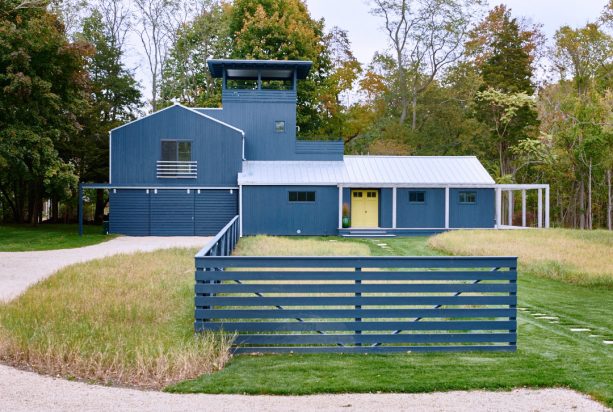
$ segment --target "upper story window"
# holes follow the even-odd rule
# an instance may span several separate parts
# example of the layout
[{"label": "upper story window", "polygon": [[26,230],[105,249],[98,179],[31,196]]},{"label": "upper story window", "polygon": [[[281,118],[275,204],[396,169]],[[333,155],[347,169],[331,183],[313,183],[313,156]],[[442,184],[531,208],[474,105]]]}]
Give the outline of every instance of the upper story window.
[{"label": "upper story window", "polygon": [[423,191],[409,191],[409,202],[412,203],[425,203],[425,192]]},{"label": "upper story window", "polygon": [[275,132],[278,133],[284,133],[285,131],[285,121],[275,121]]},{"label": "upper story window", "polygon": [[315,192],[313,191],[289,191],[288,194],[288,198],[289,202],[315,202]]},{"label": "upper story window", "polygon": [[475,191],[462,191],[460,192],[459,193],[459,203],[464,204],[475,204],[477,195]]},{"label": "upper story window", "polygon": [[192,161],[192,154],[191,141],[167,140],[161,141],[161,161]]}]

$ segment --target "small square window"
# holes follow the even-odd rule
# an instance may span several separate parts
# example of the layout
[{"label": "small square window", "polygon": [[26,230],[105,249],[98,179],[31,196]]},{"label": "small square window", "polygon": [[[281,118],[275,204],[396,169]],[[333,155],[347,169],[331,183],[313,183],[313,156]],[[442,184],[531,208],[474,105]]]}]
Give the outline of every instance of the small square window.
[{"label": "small square window", "polygon": [[285,121],[275,121],[275,132],[278,133],[284,133],[285,131]]},{"label": "small square window", "polygon": [[288,194],[288,198],[289,202],[315,202],[315,192],[313,191],[305,192],[307,191],[289,191]]},{"label": "small square window", "polygon": [[362,197],[362,192],[353,192],[353,197]]},{"label": "small square window", "polygon": [[468,192],[469,191],[461,191],[463,192],[459,192],[459,203],[464,204],[475,204],[476,202],[476,192],[472,191]]},{"label": "small square window", "polygon": [[410,191],[409,194],[409,202],[412,203],[424,203],[425,201],[425,192],[423,191]]}]

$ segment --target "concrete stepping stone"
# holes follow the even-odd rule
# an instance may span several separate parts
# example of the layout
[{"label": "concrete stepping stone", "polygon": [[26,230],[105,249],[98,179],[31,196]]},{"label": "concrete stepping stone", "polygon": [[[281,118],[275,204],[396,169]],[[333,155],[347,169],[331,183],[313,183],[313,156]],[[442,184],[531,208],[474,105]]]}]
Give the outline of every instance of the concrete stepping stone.
[{"label": "concrete stepping stone", "polygon": [[570,328],[570,331],[575,332],[587,332],[592,331],[588,328]]},{"label": "concrete stepping stone", "polygon": [[559,318],[555,316],[539,316],[535,318],[538,318],[536,319],[553,320],[558,320]]},{"label": "concrete stepping stone", "polygon": [[613,345],[613,340],[603,340],[603,343],[606,345]]},{"label": "concrete stepping stone", "polygon": [[534,313],[530,315],[537,317],[538,316],[546,316],[549,314],[543,313]]}]

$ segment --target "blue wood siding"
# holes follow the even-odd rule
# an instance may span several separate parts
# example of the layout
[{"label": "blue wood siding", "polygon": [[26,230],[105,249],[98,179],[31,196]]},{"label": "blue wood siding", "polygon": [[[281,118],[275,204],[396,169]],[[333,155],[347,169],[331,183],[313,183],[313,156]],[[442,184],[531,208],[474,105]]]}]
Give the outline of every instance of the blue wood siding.
[{"label": "blue wood siding", "polygon": [[[242,137],[241,133],[180,106],[174,106],[113,131],[111,138],[111,165],[113,185],[192,186],[235,186],[237,182],[237,175],[242,169]],[[161,141],[166,139],[175,140],[187,140],[192,142],[192,160],[197,161],[198,175],[196,179],[158,179],[156,175],[157,160],[161,160]]]},{"label": "blue wood siding", "polygon": [[158,190],[157,193],[150,191],[151,201],[151,214],[150,221],[151,235],[158,236],[180,235],[187,236],[194,236],[194,192],[192,189],[188,194],[186,190]]},{"label": "blue wood siding", "polygon": [[[397,228],[444,228],[445,220],[445,189],[428,189],[412,188],[410,189],[397,189]],[[409,191],[422,191],[426,194],[424,203],[409,203]]]},{"label": "blue wood siding", "polygon": [[386,228],[392,228],[393,210],[393,190],[390,188],[382,188],[379,192],[379,227]]},{"label": "blue wood siding", "polygon": [[[264,234],[273,235],[337,235],[338,223],[338,188],[334,186],[243,186],[243,235],[250,235]],[[316,191],[316,202],[288,202],[288,193],[290,191]]]},{"label": "blue wood siding", "polygon": [[[495,225],[495,189],[450,189],[450,228],[493,228]],[[461,204],[459,200],[459,191],[470,191],[476,193],[476,203],[472,204]]]},{"label": "blue wood siding", "polygon": [[156,194],[151,188],[148,194],[146,189],[116,189],[110,193],[110,232],[128,235],[141,236],[155,235],[160,236],[210,236],[215,234],[220,230],[237,214],[238,204],[238,191],[226,189],[212,189],[202,190],[190,189],[189,193],[184,189],[158,189]]},{"label": "blue wood siding", "polygon": [[209,236],[217,234],[232,218],[238,214],[238,190],[201,190],[200,193],[195,192],[195,235],[200,236]]},{"label": "blue wood siding", "polygon": [[146,236],[150,234],[149,222],[150,208],[150,197],[146,190],[142,189],[135,189],[131,190],[110,190],[110,197],[109,232],[135,236]]}]

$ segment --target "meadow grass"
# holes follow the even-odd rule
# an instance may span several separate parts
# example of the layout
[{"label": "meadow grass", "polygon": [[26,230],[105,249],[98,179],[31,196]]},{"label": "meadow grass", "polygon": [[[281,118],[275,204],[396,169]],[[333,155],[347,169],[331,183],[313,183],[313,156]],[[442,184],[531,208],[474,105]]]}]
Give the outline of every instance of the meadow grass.
[{"label": "meadow grass", "polygon": [[170,249],[155,252],[120,255],[71,266],[32,287],[17,299],[5,304],[0,304],[0,359],[5,363],[33,369],[37,372],[108,384],[125,385],[147,388],[159,388],[177,381],[191,378],[221,369],[229,358],[231,336],[210,333],[195,335],[193,331],[194,259],[195,249]]},{"label": "meadow grass", "polygon": [[115,235],[104,235],[102,232],[102,226],[90,225],[84,225],[84,235],[79,237],[77,225],[71,224],[41,224],[34,226],[23,224],[21,225],[0,225],[0,252],[8,252],[31,251],[74,248],[92,245],[107,241],[117,236]]},{"label": "meadow grass", "polygon": [[492,255],[517,256],[520,270],[541,276],[559,280],[574,284],[598,286],[613,288],[613,233],[604,230],[586,231],[563,229],[550,229],[546,230],[496,230],[452,231],[430,238],[428,244],[433,248],[445,253],[456,255],[478,255],[483,256]]}]

